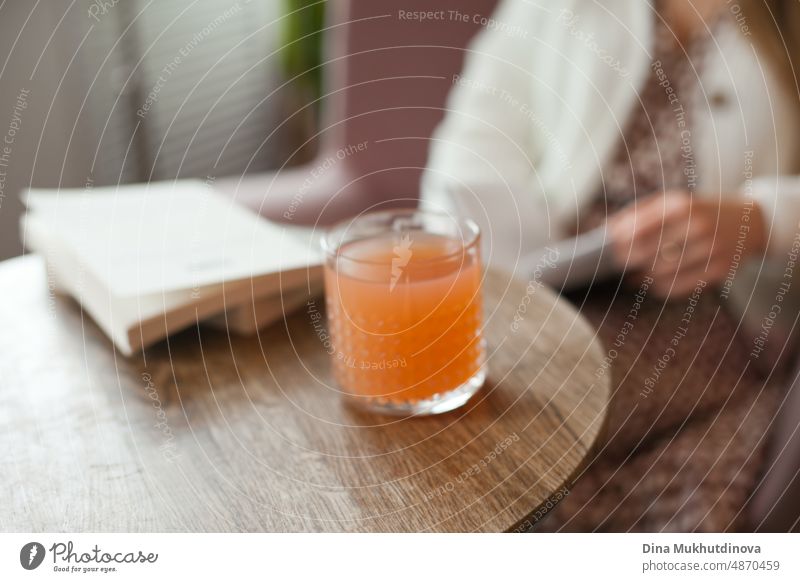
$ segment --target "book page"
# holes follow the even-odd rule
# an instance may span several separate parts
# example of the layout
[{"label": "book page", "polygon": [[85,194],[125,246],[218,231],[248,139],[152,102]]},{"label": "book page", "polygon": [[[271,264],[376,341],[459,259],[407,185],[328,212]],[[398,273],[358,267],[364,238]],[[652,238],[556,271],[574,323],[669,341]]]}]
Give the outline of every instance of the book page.
[{"label": "book page", "polygon": [[104,282],[114,295],[121,297],[194,289],[207,285],[231,282],[320,265],[319,230],[273,223],[259,217],[232,200],[215,193],[212,188],[199,181],[176,181],[79,190],[29,190],[23,198],[29,208],[46,223],[99,279]]}]

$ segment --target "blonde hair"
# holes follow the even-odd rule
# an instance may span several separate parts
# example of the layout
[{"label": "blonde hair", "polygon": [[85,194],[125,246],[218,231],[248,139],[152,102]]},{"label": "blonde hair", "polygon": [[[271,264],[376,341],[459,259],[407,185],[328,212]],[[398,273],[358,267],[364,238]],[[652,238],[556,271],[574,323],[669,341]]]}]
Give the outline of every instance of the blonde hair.
[{"label": "blonde hair", "polygon": [[797,69],[800,65],[800,0],[743,0],[742,9],[742,32],[752,36],[758,50],[775,69],[781,79],[786,90],[797,100],[800,95],[800,82]]}]

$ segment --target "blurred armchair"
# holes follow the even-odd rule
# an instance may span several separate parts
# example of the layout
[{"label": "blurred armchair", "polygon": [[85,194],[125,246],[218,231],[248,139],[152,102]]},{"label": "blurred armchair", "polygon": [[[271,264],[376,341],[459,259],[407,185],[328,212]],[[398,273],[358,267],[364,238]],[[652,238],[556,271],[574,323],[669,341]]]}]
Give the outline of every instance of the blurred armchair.
[{"label": "blurred armchair", "polygon": [[457,0],[440,0],[433,4],[425,0],[410,0],[399,5],[391,0],[330,0],[328,4],[324,57],[322,110],[318,154],[310,163],[299,166],[282,168],[273,172],[219,180],[216,188],[270,219],[298,224],[328,224],[374,206],[414,206],[418,198],[420,177],[427,158],[428,138],[444,114],[443,106],[456,74],[460,71],[466,44],[481,26],[481,18],[491,14],[497,0],[475,0],[467,6]]}]

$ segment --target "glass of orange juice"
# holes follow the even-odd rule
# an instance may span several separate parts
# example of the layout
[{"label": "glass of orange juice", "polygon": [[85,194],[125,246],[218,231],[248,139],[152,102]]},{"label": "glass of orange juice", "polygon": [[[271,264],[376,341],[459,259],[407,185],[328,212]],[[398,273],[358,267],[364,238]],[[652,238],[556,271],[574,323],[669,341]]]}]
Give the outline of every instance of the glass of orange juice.
[{"label": "glass of orange juice", "polygon": [[324,236],[326,305],[333,350],[333,368],[336,381],[349,400],[372,411],[404,415],[436,414],[452,410],[464,404],[483,385],[485,378],[485,343],[482,336],[482,315],[480,233],[474,222],[439,213],[414,210],[391,210],[364,214],[335,226]]}]

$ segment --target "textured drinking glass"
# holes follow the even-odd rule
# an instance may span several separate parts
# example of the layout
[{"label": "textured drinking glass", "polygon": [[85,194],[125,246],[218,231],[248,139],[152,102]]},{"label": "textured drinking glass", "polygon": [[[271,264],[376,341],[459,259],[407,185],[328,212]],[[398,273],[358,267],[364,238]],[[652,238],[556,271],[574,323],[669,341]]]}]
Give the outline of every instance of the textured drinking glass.
[{"label": "textured drinking glass", "polygon": [[341,389],[354,403],[373,411],[400,415],[434,414],[452,410],[464,404],[485,383],[485,344],[482,337],[482,309],[479,231],[474,222],[436,213],[413,210],[393,210],[364,214],[333,227],[324,237],[326,302],[331,339],[334,375]]}]

